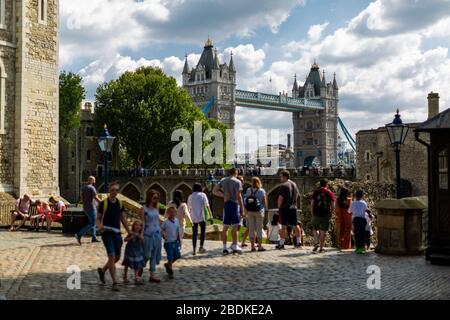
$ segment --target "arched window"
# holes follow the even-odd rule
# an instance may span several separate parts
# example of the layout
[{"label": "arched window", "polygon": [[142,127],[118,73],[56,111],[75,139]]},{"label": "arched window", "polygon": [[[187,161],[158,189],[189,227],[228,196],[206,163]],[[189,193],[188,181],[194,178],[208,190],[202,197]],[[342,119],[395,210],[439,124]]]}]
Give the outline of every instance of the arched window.
[{"label": "arched window", "polygon": [[48,6],[48,0],[38,0],[38,22],[42,24],[47,24]]},{"label": "arched window", "polygon": [[6,29],[5,12],[5,1],[7,0],[0,0],[0,29]]},{"label": "arched window", "polygon": [[4,65],[2,60],[0,60],[0,134],[5,134],[5,116],[6,96],[6,79],[7,77]]}]

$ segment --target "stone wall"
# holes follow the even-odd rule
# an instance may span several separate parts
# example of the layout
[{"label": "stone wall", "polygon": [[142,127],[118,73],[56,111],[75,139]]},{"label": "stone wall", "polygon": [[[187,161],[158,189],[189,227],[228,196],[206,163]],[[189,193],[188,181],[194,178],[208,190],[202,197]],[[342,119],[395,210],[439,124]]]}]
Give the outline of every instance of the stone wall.
[{"label": "stone wall", "polygon": [[58,25],[59,21],[58,10],[58,0],[48,0],[47,21],[43,23],[38,22],[38,0],[30,0],[28,1],[18,1],[18,44],[17,67],[18,77],[16,83],[16,111],[15,120],[16,130],[15,134],[14,175],[14,190],[16,194],[22,194],[28,192],[35,196],[55,194],[59,194],[58,181],[58,154],[59,120],[58,91],[59,84],[58,55]]},{"label": "stone wall", "polygon": [[[373,181],[383,183],[394,183],[396,178],[395,169],[396,165],[395,154],[394,150],[390,143],[386,129],[383,127],[376,130],[368,130],[357,132],[357,179],[363,181]],[[428,157],[426,147],[415,140],[414,131],[416,124],[409,124],[410,130],[405,142],[401,149],[400,158],[401,178],[409,181],[412,185],[412,196],[423,196],[428,194]],[[428,140],[424,134],[423,139]]]}]

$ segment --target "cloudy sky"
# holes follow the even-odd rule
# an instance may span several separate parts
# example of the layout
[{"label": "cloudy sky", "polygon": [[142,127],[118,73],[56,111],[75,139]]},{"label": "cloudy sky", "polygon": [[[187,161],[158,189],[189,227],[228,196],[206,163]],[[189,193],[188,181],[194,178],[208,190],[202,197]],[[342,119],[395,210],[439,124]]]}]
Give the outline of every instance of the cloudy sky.
[{"label": "cloudy sky", "polygon": [[[185,52],[192,67],[198,59],[206,39],[210,35],[223,60],[228,63],[231,50],[234,54],[238,73],[238,85],[239,89],[271,92],[290,91],[295,73],[303,83],[315,58],[326,73],[328,82],[332,80],[332,74],[336,72],[340,90],[340,113],[351,132],[378,127],[390,122],[397,107],[401,109],[404,120],[410,122],[426,120],[427,93],[432,91],[441,93],[441,110],[450,106],[450,0],[280,0],[72,0],[61,0],[61,43],[60,52],[61,68],[79,73],[83,76],[90,98],[99,83],[115,78],[125,71],[148,65],[159,66],[180,82]],[[262,111],[251,111],[239,108],[237,114],[238,128],[254,127],[269,128],[292,128],[291,114]]]}]

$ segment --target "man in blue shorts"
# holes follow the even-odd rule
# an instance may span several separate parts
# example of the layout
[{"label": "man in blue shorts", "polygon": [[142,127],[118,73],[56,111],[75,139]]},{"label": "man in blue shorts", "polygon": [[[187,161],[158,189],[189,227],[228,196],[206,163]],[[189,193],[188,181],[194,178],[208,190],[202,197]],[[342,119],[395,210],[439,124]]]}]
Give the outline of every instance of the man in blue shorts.
[{"label": "man in blue shorts", "polygon": [[105,284],[105,274],[107,270],[109,270],[113,283],[112,287],[113,291],[119,291],[116,276],[116,264],[120,259],[123,242],[121,234],[121,222],[129,235],[130,231],[125,214],[125,209],[121,201],[117,197],[119,190],[119,183],[111,183],[109,186],[109,197],[99,204],[97,220],[97,226],[100,233],[108,256],[108,260],[106,264],[103,268],[97,268],[101,283]]},{"label": "man in blue shorts", "polygon": [[240,223],[242,217],[243,219],[243,204],[242,195],[243,187],[241,182],[237,178],[237,169],[231,168],[229,177],[223,179],[215,186],[213,194],[224,199],[224,208],[223,223],[224,225],[222,237],[224,247],[223,254],[228,255],[230,251],[227,247],[227,233],[229,228],[232,227],[232,238],[233,242],[230,250],[234,253],[242,254],[242,250],[238,245],[238,230]]}]

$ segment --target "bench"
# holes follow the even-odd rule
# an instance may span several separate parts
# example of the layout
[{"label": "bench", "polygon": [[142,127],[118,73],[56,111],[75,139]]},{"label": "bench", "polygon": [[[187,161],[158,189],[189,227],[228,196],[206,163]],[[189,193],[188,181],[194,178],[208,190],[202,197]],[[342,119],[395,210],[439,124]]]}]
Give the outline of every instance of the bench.
[{"label": "bench", "polygon": [[[27,222],[31,222],[31,217],[38,215],[37,208],[33,203],[29,208],[28,217],[25,222],[23,226],[25,226]],[[23,219],[21,216],[17,216],[16,219],[16,221],[23,221]],[[15,209],[12,210],[10,210],[11,217],[16,211]],[[31,229],[31,224],[29,226]]]}]

